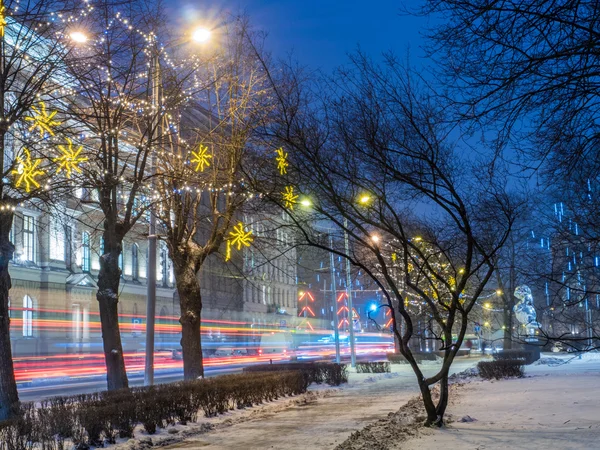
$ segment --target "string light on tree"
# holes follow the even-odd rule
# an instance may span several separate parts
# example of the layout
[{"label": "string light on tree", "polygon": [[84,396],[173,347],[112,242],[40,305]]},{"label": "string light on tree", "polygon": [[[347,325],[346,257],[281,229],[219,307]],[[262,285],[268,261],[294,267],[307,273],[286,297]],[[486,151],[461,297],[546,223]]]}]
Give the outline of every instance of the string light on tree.
[{"label": "string light on tree", "polygon": [[17,188],[21,188],[22,184],[28,194],[32,189],[32,185],[34,189],[40,188],[40,185],[35,178],[42,175],[45,173],[42,169],[38,167],[42,161],[41,159],[32,159],[29,149],[23,148],[23,153],[17,157],[17,162],[18,164],[17,169],[12,171],[12,175],[16,175],[15,186]]},{"label": "string light on tree", "polygon": [[252,231],[245,231],[244,223],[240,222],[229,232],[229,237],[227,241],[226,257],[225,260],[228,261],[231,259],[231,248],[235,246],[239,252],[243,247],[249,247],[253,240]]},{"label": "string light on tree", "polygon": [[287,161],[288,153],[287,153],[282,149],[284,148],[280,148],[276,150],[277,155],[276,160],[277,164],[277,168],[279,171],[281,175],[287,174],[287,166],[288,168],[289,164]]},{"label": "string light on tree", "polygon": [[284,192],[282,192],[282,196],[284,204],[285,207],[291,209],[289,210],[293,210],[299,196],[296,194],[294,194],[294,188],[291,186],[286,186]]},{"label": "string light on tree", "polygon": [[59,164],[55,173],[59,174],[63,169],[66,173],[66,177],[70,179],[73,170],[81,174],[81,170],[78,165],[89,160],[88,158],[79,156],[83,149],[82,145],[75,149],[71,140],[67,138],[68,145],[57,145],[62,154],[61,156],[53,159],[54,162]]},{"label": "string light on tree", "polygon": [[49,113],[48,112],[45,104],[42,100],[39,104],[39,108],[32,106],[31,108],[34,112],[33,116],[24,117],[26,121],[33,122],[28,131],[33,131],[38,128],[41,137],[43,138],[45,133],[47,132],[54,137],[54,132],[51,128],[58,126],[61,122],[54,120],[55,115],[58,114],[56,110]]},{"label": "string light on tree", "polygon": [[210,159],[212,159],[212,155],[208,153],[208,148],[201,144],[196,152],[192,151],[193,158],[189,161],[193,164],[196,164],[195,171],[198,172],[198,171],[203,172],[206,168],[210,167]]}]

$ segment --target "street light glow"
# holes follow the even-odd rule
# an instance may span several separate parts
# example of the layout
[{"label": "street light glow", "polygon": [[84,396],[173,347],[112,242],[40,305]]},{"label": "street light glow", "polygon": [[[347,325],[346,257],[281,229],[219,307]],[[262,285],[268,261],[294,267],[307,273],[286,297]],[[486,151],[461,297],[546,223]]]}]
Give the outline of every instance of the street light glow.
[{"label": "street light glow", "polygon": [[374,243],[379,243],[380,239],[381,238],[377,235],[373,235],[372,234],[371,239]]},{"label": "street light glow", "polygon": [[368,203],[371,199],[371,197],[370,196],[365,194],[366,195],[362,195],[359,199],[359,202],[364,205]]},{"label": "street light glow", "polygon": [[87,37],[83,32],[79,31],[75,31],[70,34],[70,38],[75,42],[79,43],[83,43],[87,42],[88,38]]},{"label": "street light glow", "polygon": [[302,201],[300,202],[302,206],[306,207],[310,207],[311,205],[311,201],[308,199],[302,199],[304,200],[300,200]]},{"label": "street light glow", "polygon": [[192,38],[195,42],[200,43],[204,43],[210,40],[212,34],[210,30],[200,27],[202,28],[197,28],[192,34]]}]

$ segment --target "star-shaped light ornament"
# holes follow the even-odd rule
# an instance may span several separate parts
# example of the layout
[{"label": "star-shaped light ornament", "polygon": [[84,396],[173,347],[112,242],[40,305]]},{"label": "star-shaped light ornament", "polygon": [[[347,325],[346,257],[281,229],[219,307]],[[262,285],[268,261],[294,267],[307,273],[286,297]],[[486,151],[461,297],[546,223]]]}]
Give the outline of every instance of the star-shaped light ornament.
[{"label": "star-shaped light ornament", "polygon": [[294,188],[291,186],[286,186],[284,192],[282,192],[282,197],[284,204],[285,207],[291,209],[289,210],[294,210],[294,205],[297,203],[298,195],[294,193]]},{"label": "star-shaped light ornament", "polygon": [[245,231],[244,223],[239,222],[233,229],[229,234],[227,241],[226,256],[225,261],[229,261],[231,258],[231,248],[235,246],[239,252],[243,247],[249,247],[254,239],[252,235],[252,231]]},{"label": "star-shaped light ornament", "polygon": [[0,37],[4,38],[5,32],[5,28],[7,24],[6,17],[6,8],[3,0],[0,0]]},{"label": "star-shaped light ornament", "polygon": [[52,128],[61,124],[62,123],[53,119],[57,113],[56,110],[49,113],[44,102],[40,100],[39,107],[33,106],[31,108],[34,114],[31,116],[24,117],[26,121],[33,122],[28,131],[38,130],[42,139],[46,132],[53,136],[54,136],[54,132]]},{"label": "star-shaped light ornament", "polygon": [[68,145],[57,145],[62,155],[52,160],[59,165],[56,170],[56,174],[60,174],[64,169],[66,177],[70,179],[73,171],[80,173],[82,172],[78,164],[88,161],[87,157],[79,156],[83,149],[82,145],[75,149],[71,140],[67,138]]},{"label": "star-shaped light ornament", "polygon": [[195,171],[198,172],[198,171],[203,172],[206,168],[210,167],[210,160],[214,157],[208,153],[208,148],[201,144],[196,152],[192,151],[193,158],[189,161],[193,164],[196,164]]},{"label": "star-shaped light ornament", "polygon": [[277,155],[276,160],[277,164],[277,168],[279,171],[281,176],[282,175],[287,174],[287,166],[288,168],[289,164],[287,161],[288,153],[287,153],[282,149],[284,148],[280,148],[276,150]]},{"label": "star-shaped light ornament", "polygon": [[28,194],[32,189],[36,189],[41,186],[35,178],[42,175],[45,173],[42,169],[38,167],[42,161],[41,159],[32,159],[29,149],[23,148],[23,153],[17,157],[17,162],[18,164],[17,169],[12,171],[12,174],[15,175],[15,187],[23,189],[23,187]]}]

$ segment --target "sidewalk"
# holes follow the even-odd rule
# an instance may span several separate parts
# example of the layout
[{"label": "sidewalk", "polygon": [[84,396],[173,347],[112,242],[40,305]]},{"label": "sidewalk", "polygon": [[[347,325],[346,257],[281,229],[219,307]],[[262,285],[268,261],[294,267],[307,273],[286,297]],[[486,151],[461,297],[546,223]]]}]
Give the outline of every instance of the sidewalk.
[{"label": "sidewalk", "polygon": [[[273,449],[282,450],[303,448],[312,449],[331,449],[345,440],[353,432],[397,410],[418,393],[415,376],[407,365],[392,365],[392,374],[351,374],[349,384],[342,387],[329,396],[304,405],[299,405],[271,414],[267,414],[252,420],[189,438],[183,442],[162,448],[169,449],[194,449],[205,448],[213,450],[246,449]],[[458,363],[453,371],[460,371],[473,366],[475,360]],[[431,370],[437,369],[438,365],[432,365]]]}]

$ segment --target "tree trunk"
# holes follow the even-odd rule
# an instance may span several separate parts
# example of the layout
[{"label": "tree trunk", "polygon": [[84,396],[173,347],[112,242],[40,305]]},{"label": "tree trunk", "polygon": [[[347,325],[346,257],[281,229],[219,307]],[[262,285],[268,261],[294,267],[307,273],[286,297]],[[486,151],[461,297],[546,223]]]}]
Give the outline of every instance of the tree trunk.
[{"label": "tree trunk", "polygon": [[427,417],[425,424],[425,426],[433,426],[438,424],[438,416],[436,407],[433,401],[430,388],[427,384],[422,381],[419,381],[419,386],[423,399],[423,403],[426,411]]},{"label": "tree trunk", "polygon": [[6,420],[18,413],[19,407],[19,402],[17,388],[15,380],[10,339],[9,294],[11,286],[11,279],[8,267],[14,252],[14,246],[9,239],[9,235],[13,220],[14,212],[11,210],[0,212],[0,362],[0,421]]},{"label": "tree trunk", "polygon": [[129,387],[125,366],[118,318],[118,296],[121,272],[118,262],[122,249],[122,242],[116,240],[110,232],[104,232],[104,253],[100,259],[100,271],[98,277],[98,287],[97,298],[99,305],[104,350],[107,373],[107,390],[115,390]]},{"label": "tree trunk", "polygon": [[195,266],[192,260],[186,259],[183,261],[173,261],[174,272],[180,303],[180,308],[181,312],[180,321],[182,328],[182,337],[181,342],[184,367],[184,380],[192,380],[204,376],[202,351],[201,342],[201,317],[202,303],[200,285],[196,276]]},{"label": "tree trunk", "polygon": [[436,408],[436,412],[438,420],[437,426],[442,426],[445,413],[446,409],[448,405],[449,394],[448,373],[447,370],[443,375],[439,383],[440,389],[440,397]]}]

